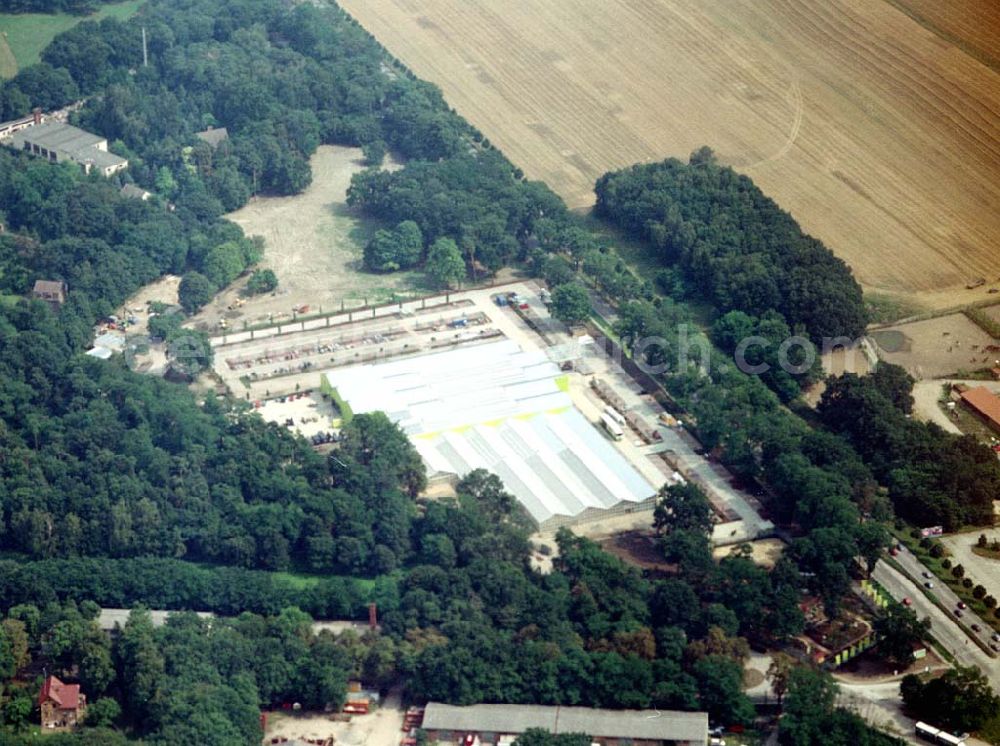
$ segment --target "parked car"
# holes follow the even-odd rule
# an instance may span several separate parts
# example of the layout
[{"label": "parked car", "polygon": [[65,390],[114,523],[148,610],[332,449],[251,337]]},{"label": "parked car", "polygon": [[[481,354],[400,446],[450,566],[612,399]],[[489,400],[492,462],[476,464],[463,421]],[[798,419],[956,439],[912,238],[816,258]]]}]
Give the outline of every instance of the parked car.
[{"label": "parked car", "polygon": [[933,577],[931,572],[925,570],[922,574],[923,577],[929,579]]},{"label": "parked car", "polygon": [[911,598],[909,597],[905,597],[902,601],[903,605],[907,606],[911,606],[913,602]]},{"label": "parked car", "polygon": [[974,632],[978,632],[977,633],[981,631],[981,627],[977,623],[973,623],[972,625],[971,623],[971,628]]},{"label": "parked car", "polygon": [[991,639],[995,642],[1000,642],[1000,633],[995,633],[991,634]]},{"label": "parked car", "polygon": [[925,587],[929,589],[933,589],[934,587],[934,583],[929,581],[924,583]]},{"label": "parked car", "polygon": [[962,617],[963,615],[963,613],[961,609],[956,609],[954,613],[956,617]]},{"label": "parked car", "polygon": [[963,610],[967,608],[967,606],[965,602],[959,601],[957,605],[958,608]]}]

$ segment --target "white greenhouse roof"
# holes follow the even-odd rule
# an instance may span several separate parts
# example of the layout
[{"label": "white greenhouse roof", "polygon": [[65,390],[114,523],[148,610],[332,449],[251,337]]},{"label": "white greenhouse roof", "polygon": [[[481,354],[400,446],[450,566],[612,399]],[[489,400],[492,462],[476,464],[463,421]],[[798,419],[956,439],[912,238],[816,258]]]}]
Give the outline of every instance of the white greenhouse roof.
[{"label": "white greenhouse roof", "polygon": [[544,352],[525,352],[510,340],[381,363],[369,364],[327,373],[326,380],[355,413],[382,410],[408,433],[432,473],[465,474],[478,467],[496,473],[539,524],[555,516],[574,516],[589,508],[610,508],[621,502],[642,502],[656,491],[594,425],[587,421],[561,387],[563,377]]}]

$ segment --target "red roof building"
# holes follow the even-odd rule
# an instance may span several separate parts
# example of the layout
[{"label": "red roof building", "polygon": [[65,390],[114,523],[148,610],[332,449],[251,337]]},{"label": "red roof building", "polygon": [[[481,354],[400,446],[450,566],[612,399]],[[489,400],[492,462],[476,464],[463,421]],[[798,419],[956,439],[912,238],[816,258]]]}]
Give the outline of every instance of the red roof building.
[{"label": "red roof building", "polygon": [[80,692],[80,686],[76,684],[66,684],[54,676],[48,676],[44,682],[39,697],[39,705],[41,712],[41,724],[43,728],[60,730],[72,728],[83,721],[86,711],[86,696]]},{"label": "red roof building", "polygon": [[962,401],[982,418],[994,429],[1000,431],[1000,398],[985,387],[980,386],[966,391],[961,394]]}]

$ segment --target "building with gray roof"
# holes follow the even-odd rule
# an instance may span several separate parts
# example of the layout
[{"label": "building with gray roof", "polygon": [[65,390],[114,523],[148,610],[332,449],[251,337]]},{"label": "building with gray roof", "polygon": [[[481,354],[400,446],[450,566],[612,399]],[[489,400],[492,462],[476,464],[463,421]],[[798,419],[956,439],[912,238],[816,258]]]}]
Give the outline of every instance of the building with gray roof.
[{"label": "building with gray roof", "polygon": [[43,124],[37,124],[17,131],[5,141],[11,147],[44,158],[52,162],[72,161],[82,166],[88,174],[92,168],[107,177],[128,166],[127,160],[109,152],[106,139],[65,123],[54,121],[50,121]]},{"label": "building with gray roof", "polygon": [[478,735],[482,742],[495,745],[504,736],[516,736],[531,728],[541,729],[554,734],[582,733],[588,735],[597,745],[630,743],[634,746],[704,746],[709,742],[707,713],[658,710],[611,710],[561,706],[486,704],[467,706],[456,706],[433,702],[426,706],[422,726],[432,740],[441,743],[460,743],[468,734]]}]

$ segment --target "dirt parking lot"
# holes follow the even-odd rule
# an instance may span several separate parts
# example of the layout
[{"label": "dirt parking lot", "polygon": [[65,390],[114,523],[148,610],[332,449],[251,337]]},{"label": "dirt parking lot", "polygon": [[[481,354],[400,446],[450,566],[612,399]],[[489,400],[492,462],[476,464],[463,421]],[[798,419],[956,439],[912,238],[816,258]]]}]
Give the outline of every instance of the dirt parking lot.
[{"label": "dirt parking lot", "polygon": [[971,371],[993,366],[996,359],[1000,359],[1000,351],[988,351],[983,349],[998,342],[960,312],[936,318],[883,328],[873,332],[869,336],[877,343],[879,358],[900,365],[918,379],[940,378],[953,375],[961,371]]}]

